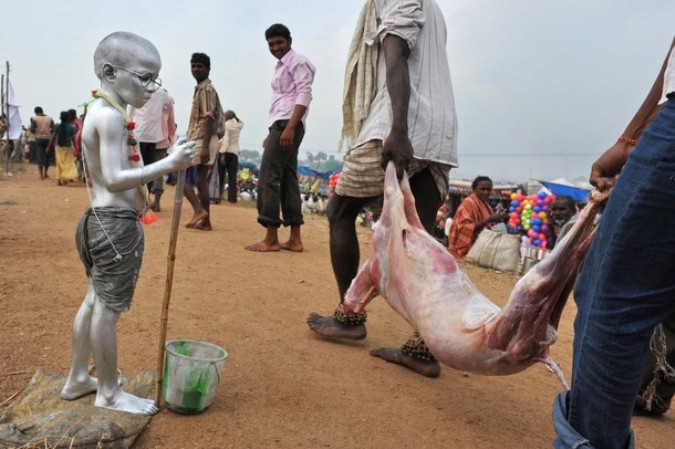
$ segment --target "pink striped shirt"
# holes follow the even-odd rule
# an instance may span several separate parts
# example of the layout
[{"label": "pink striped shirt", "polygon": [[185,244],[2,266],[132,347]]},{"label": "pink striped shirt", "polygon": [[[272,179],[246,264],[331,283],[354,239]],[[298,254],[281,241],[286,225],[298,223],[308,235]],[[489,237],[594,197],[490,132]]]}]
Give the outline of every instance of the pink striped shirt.
[{"label": "pink striped shirt", "polygon": [[296,104],[304,106],[308,108],[302,119],[303,124],[304,124],[312,97],[312,85],[316,69],[312,63],[305,57],[297,53],[291,49],[277,63],[271,85],[273,91],[271,105],[269,111],[269,121],[270,125],[279,120],[285,120],[290,119]]}]

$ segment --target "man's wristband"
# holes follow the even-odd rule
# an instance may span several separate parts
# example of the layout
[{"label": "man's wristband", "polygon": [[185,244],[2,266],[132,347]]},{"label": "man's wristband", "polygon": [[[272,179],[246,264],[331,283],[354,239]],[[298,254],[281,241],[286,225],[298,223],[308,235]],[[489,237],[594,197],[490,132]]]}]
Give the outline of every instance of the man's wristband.
[{"label": "man's wristband", "polygon": [[629,145],[634,146],[637,144],[637,140],[624,136],[622,136],[617,139],[620,142],[625,143]]}]

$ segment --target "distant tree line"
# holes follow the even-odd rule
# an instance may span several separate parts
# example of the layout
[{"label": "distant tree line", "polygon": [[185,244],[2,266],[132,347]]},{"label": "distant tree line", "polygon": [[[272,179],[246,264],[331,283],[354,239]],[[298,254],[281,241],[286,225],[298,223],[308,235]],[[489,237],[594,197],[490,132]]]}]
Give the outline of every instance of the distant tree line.
[{"label": "distant tree line", "polygon": [[[333,172],[342,170],[343,163],[341,159],[339,160],[332,154],[328,154],[322,151],[320,151],[315,154],[309,151],[305,151],[305,160],[299,160],[299,165],[306,166],[319,171],[326,172],[328,171]],[[256,150],[241,149],[239,157],[242,162],[251,162],[259,165],[263,154]]]}]

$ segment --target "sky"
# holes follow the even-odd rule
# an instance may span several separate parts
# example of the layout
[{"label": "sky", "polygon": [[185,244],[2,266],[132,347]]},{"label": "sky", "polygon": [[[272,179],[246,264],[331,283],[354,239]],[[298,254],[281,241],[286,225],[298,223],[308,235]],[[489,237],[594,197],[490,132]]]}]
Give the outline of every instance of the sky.
[{"label": "sky", "polygon": [[[451,171],[451,178],[471,179],[484,174],[496,181],[513,181],[587,178],[592,162],[619,137],[654,82],[674,36],[675,2],[670,0],[560,0],[437,0],[445,15],[448,32],[447,52],[450,64],[459,128],[458,147],[460,167]],[[276,59],[269,53],[263,31],[273,23],[284,23],[291,30],[294,50],[308,57],[317,68],[305,137],[300,150],[300,158],[322,151],[341,159],[346,151],[338,151],[344,69],[347,51],[362,0],[243,0],[168,1],[164,0],[32,0],[3,0],[3,23],[0,27],[0,72],[7,76],[5,61],[10,63],[9,77],[26,126],[36,105],[57,120],[60,112],[90,100],[90,91],[100,86],[93,69],[93,53],[99,41],[114,31],[131,31],[149,39],[159,49],[163,65],[160,74],[164,86],[174,98],[178,133],[186,131],[194,83],[188,63],[192,52],[204,52],[211,56],[211,77],[225,108],[234,110],[245,124],[241,137],[242,148],[260,150],[268,127],[267,116],[271,93],[270,83]]]}]

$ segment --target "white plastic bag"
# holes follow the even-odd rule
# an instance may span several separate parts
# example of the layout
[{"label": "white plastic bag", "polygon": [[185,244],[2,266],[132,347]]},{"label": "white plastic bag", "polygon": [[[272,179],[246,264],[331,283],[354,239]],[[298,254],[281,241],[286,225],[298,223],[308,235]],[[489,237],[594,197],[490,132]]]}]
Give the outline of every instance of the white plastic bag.
[{"label": "white plastic bag", "polygon": [[517,235],[513,235],[496,232],[489,229],[483,229],[479,235],[476,241],[466,256],[466,260],[483,267],[501,271],[514,272],[518,271],[518,266],[520,259],[520,251],[521,239]]}]

